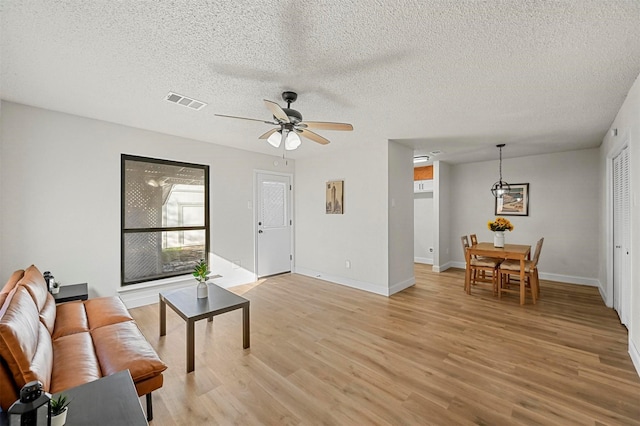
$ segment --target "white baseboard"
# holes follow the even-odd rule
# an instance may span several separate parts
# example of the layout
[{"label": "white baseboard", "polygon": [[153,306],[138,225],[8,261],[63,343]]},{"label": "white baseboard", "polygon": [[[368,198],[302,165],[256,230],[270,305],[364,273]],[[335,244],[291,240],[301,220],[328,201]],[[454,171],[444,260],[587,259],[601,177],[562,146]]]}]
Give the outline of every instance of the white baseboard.
[{"label": "white baseboard", "polygon": [[[561,274],[545,273],[540,270],[539,275],[539,279],[565,283],[599,287],[601,295],[603,295],[603,291],[600,285],[600,280],[593,278],[565,275]],[[451,266],[456,268],[465,269],[466,265],[465,262],[454,261],[456,262],[450,262]],[[435,265],[434,268],[435,271]]]},{"label": "white baseboard", "polygon": [[371,283],[360,281],[338,276],[328,275],[322,272],[300,267],[295,267],[295,273],[311,277],[357,289],[385,296],[389,296],[389,288]]},{"label": "white baseboard", "polygon": [[599,282],[598,287],[599,292],[602,299],[605,304],[608,308],[613,308],[612,300],[608,300],[607,295],[606,289],[604,289],[602,284],[603,283]]},{"label": "white baseboard", "polygon": [[464,262],[454,261],[450,261],[452,262],[448,262],[449,267],[457,268],[459,269],[463,269],[463,271],[466,267],[466,263]]},{"label": "white baseboard", "polygon": [[432,265],[433,263],[433,258],[431,257],[414,257],[414,263],[427,264]]},{"label": "white baseboard", "polygon": [[628,343],[630,357],[638,375],[640,376],[640,353],[631,338],[630,336],[629,339],[629,345]]},{"label": "white baseboard", "polygon": [[[445,264],[441,265],[433,265],[432,270],[434,272],[443,272],[452,267],[457,267],[455,262],[446,262]],[[463,269],[465,268],[465,264],[463,263],[461,267]]]},{"label": "white baseboard", "polygon": [[541,271],[539,273],[539,278],[545,280],[554,281],[573,284],[600,287],[600,282],[598,279],[592,278],[574,276],[558,274],[549,273],[545,273]]},{"label": "white baseboard", "polygon": [[416,282],[415,277],[411,277],[411,278],[396,284],[390,286],[389,291],[389,295],[390,295],[394,294],[414,285],[415,285]]}]

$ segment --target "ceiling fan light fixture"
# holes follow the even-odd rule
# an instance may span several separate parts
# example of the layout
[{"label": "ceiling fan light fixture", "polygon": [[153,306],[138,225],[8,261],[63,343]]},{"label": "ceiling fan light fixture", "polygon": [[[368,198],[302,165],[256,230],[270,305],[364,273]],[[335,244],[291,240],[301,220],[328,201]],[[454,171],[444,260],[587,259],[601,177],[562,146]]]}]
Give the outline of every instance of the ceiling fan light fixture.
[{"label": "ceiling fan light fixture", "polygon": [[280,146],[282,138],[282,133],[279,131],[273,133],[268,137],[267,142],[274,147],[277,148]]},{"label": "ceiling fan light fixture", "polygon": [[243,117],[220,114],[214,114],[215,116],[260,122],[278,126],[259,136],[259,139],[266,139],[271,146],[278,148],[283,145],[285,150],[296,150],[301,144],[301,136],[305,138],[322,145],[330,144],[329,140],[311,130],[326,130],[349,131],[353,131],[353,126],[347,123],[314,121],[303,122],[302,114],[299,112],[290,108],[292,102],[298,98],[295,92],[286,91],[282,93],[283,100],[287,103],[287,107],[283,108],[275,102],[263,98],[264,105],[272,113],[272,120],[265,120]]},{"label": "ceiling fan light fixture", "polygon": [[294,150],[298,148],[301,144],[301,140],[297,133],[293,132],[289,132],[285,141],[285,149],[288,150]]}]

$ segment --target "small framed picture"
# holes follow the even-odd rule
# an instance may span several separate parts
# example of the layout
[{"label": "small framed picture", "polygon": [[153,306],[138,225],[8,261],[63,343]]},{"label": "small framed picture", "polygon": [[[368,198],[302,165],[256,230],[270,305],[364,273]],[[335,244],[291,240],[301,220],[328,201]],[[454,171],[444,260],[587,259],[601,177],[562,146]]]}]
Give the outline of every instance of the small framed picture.
[{"label": "small framed picture", "polygon": [[326,214],[343,214],[343,187],[344,181],[329,181],[326,185]]},{"label": "small framed picture", "polygon": [[502,198],[495,197],[495,215],[499,215],[506,216],[510,215],[515,216],[529,216],[529,183],[520,183],[518,184],[510,184],[510,190],[504,194]]}]

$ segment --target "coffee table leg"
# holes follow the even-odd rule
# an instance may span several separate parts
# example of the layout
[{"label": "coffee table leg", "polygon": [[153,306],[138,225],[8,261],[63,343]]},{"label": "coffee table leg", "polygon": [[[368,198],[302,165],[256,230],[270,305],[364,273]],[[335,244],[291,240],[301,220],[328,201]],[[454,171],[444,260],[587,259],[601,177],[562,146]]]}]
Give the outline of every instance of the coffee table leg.
[{"label": "coffee table leg", "polygon": [[159,308],[160,326],[159,324],[160,332],[160,336],[165,336],[166,334],[166,304],[163,299],[162,296],[159,296]]},{"label": "coffee table leg", "polygon": [[186,344],[187,348],[186,358],[187,366],[187,373],[194,371],[195,367],[195,321],[191,320],[187,320],[187,340]]},{"label": "coffee table leg", "polygon": [[250,347],[250,323],[249,304],[243,307],[243,348],[245,349]]}]

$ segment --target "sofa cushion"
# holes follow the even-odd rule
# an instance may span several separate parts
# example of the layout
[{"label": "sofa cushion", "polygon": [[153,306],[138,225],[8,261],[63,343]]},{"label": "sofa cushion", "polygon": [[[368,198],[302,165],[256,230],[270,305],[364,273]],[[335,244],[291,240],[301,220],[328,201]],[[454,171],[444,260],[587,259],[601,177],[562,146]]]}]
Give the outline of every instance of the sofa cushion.
[{"label": "sofa cushion", "polygon": [[0,356],[4,359],[12,374],[16,384],[20,387],[32,380],[40,380],[48,385],[50,379],[44,376],[51,373],[52,355],[51,339],[45,326],[40,322],[37,308],[30,294],[25,288],[18,286],[9,297],[0,313]]},{"label": "sofa cushion", "polygon": [[53,341],[53,348],[54,358],[50,392],[55,393],[98,379],[102,376],[90,334],[88,331],[67,335]]},{"label": "sofa cushion", "polygon": [[13,273],[9,279],[0,292],[0,310],[2,307],[6,299],[11,291],[15,288],[17,284],[24,275],[24,270],[18,270]]},{"label": "sofa cushion", "polygon": [[7,410],[19,397],[19,389],[15,383],[13,376],[6,363],[1,357],[0,359],[0,407],[3,410]]},{"label": "sofa cushion", "polygon": [[16,270],[11,276],[5,285],[0,292],[0,294],[5,294],[5,295],[12,291],[13,289],[22,278],[24,275],[25,270]]},{"label": "sofa cushion", "polygon": [[91,330],[94,346],[102,371],[102,375],[109,375],[125,369],[129,369],[134,382],[142,381],[157,375],[164,371],[167,367],[159,358],[155,351],[143,335],[133,320],[116,324],[108,325]]},{"label": "sofa cushion", "polygon": [[53,296],[49,293],[47,285],[41,272],[33,264],[26,269],[23,277],[18,284],[24,286],[29,292],[37,306],[39,312],[42,310],[46,303],[48,298],[53,299]]},{"label": "sofa cushion", "polygon": [[100,297],[98,298],[90,299],[84,302],[89,328],[91,330],[107,325],[133,320],[123,302],[117,297]]},{"label": "sofa cushion", "polygon": [[85,304],[80,301],[75,301],[71,302],[65,303],[56,306],[56,321],[52,337],[54,341],[63,336],[76,333],[84,332],[88,332],[89,330],[85,307]]},{"label": "sofa cushion", "polygon": [[46,327],[49,333],[52,334],[55,326],[57,313],[55,300],[51,297],[52,298],[48,298],[43,307],[40,311],[40,320]]},{"label": "sofa cushion", "polygon": [[53,350],[51,338],[49,331],[43,323],[39,323],[39,342],[34,356],[28,371],[23,373],[24,383],[20,384],[20,387],[29,382],[34,380],[38,380],[43,383],[43,389],[49,393],[50,387],[53,363]]}]

